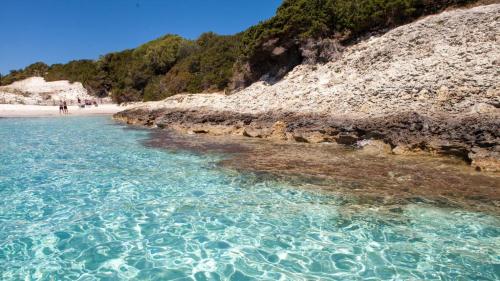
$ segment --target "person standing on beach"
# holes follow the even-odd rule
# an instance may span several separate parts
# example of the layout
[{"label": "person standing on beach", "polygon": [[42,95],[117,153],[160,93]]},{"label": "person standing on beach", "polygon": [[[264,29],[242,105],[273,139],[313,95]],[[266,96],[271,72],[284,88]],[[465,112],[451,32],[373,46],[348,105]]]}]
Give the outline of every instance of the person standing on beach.
[{"label": "person standing on beach", "polygon": [[63,103],[63,110],[65,114],[68,114],[68,110],[67,103],[65,100]]},{"label": "person standing on beach", "polygon": [[64,113],[64,108],[63,103],[61,100],[59,103],[59,113],[62,114]]}]

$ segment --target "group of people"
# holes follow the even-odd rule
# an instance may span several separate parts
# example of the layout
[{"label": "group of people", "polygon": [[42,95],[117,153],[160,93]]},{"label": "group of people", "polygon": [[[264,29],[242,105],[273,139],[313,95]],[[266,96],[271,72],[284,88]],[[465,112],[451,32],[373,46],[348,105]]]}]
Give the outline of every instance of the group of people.
[{"label": "group of people", "polygon": [[[79,96],[77,99],[78,106],[81,108],[85,108],[87,106],[93,106],[97,107],[98,106],[98,102],[95,100],[90,100],[86,99],[82,101]],[[69,114],[67,101],[63,100],[60,100],[59,103],[59,113],[62,114]]]},{"label": "group of people", "polygon": [[91,100],[85,99],[82,103],[82,101],[78,96],[77,101],[80,108],[85,108],[85,106],[90,106],[94,105],[96,108],[98,105],[98,104],[96,100]]},{"label": "group of people", "polygon": [[67,103],[68,102],[60,100],[62,101],[59,102],[59,113],[62,114],[69,114],[68,109]]}]

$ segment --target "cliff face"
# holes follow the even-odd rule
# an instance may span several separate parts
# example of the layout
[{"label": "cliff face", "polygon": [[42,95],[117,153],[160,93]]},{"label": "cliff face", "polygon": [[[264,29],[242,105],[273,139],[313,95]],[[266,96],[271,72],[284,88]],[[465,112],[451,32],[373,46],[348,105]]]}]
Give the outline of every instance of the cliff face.
[{"label": "cliff face", "polygon": [[345,49],[339,58],[322,65],[302,65],[297,67],[276,84],[271,85],[261,81],[233,95],[178,95],[157,103],[149,103],[116,115],[130,122],[176,128],[214,134],[234,133],[257,137],[286,139],[312,142],[333,141],[349,144],[364,143],[359,141],[370,139],[381,140],[388,144],[394,153],[414,153],[424,151],[458,155],[482,169],[498,170],[500,130],[500,29],[500,4],[496,4],[468,9],[444,12],[392,30],[381,36],[368,39]]}]

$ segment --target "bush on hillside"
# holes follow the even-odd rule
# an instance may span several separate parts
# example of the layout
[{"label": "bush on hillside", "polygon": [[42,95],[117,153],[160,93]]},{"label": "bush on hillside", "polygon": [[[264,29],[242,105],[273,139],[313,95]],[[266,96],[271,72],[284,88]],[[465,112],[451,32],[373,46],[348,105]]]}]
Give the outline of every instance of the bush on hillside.
[{"label": "bush on hillside", "polygon": [[[461,5],[473,2],[477,0],[284,0],[274,16],[270,19],[250,28],[243,33],[241,55],[237,65],[235,76],[243,80],[238,83],[246,86],[266,74],[279,78],[296,65],[302,62],[303,57],[301,49],[309,39],[336,38],[341,42],[345,43],[366,33],[396,26],[410,21],[420,16],[437,12],[447,7]],[[282,47],[285,51],[278,56],[272,51]]]},{"label": "bush on hillside", "polygon": [[9,74],[5,76],[2,77],[0,86],[1,85],[7,85],[20,80],[35,76],[39,76],[44,77],[47,72],[49,68],[50,67],[46,64],[42,62],[37,62],[30,65],[23,69],[17,70],[11,70]]},{"label": "bush on hillside", "polygon": [[207,91],[216,91],[226,88],[230,82],[233,72],[233,66],[238,56],[239,46],[238,44],[239,36],[222,36],[212,33],[204,33],[195,41],[196,46],[190,54],[184,58],[168,72],[163,80],[167,88],[166,94],[174,94],[182,92],[189,92],[193,93]]}]

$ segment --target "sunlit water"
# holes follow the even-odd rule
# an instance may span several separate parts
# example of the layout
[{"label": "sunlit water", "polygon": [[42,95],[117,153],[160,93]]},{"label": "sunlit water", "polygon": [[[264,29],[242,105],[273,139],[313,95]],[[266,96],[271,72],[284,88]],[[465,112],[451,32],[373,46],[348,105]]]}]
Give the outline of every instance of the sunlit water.
[{"label": "sunlit water", "polygon": [[423,205],[402,206],[402,211],[390,215],[377,212],[376,206],[351,212],[343,200],[333,196],[302,190],[247,174],[240,174],[218,168],[215,164],[219,156],[167,151],[145,147],[140,142],[148,136],[148,131],[131,130],[115,124],[108,118],[0,119],[0,280],[498,280],[500,276],[500,220],[494,216],[457,210],[438,209]]}]

